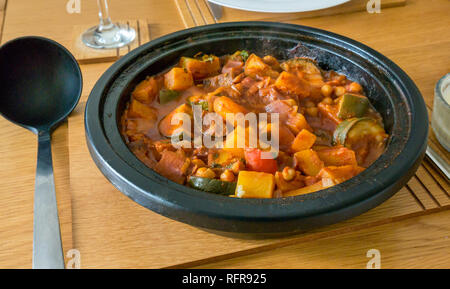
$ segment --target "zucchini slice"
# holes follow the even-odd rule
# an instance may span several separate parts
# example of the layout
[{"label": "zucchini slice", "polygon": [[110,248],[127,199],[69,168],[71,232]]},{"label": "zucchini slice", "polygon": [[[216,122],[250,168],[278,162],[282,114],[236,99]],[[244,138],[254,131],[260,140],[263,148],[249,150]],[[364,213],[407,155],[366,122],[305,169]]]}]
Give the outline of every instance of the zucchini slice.
[{"label": "zucchini slice", "polygon": [[384,140],[386,136],[384,129],[375,119],[364,117],[366,118],[354,118],[348,119],[340,123],[337,127],[334,133],[333,137],[333,141],[334,145],[343,145],[347,147],[351,148],[352,144],[357,143],[358,139],[375,137],[378,135],[382,135]]},{"label": "zucchini slice", "polygon": [[236,188],[236,182],[225,182],[217,179],[213,179],[205,178],[201,177],[191,176],[188,181],[189,185],[194,188],[207,192],[222,195],[234,195]]},{"label": "zucchini slice", "polygon": [[343,120],[356,117],[359,118],[365,115],[369,107],[369,100],[365,96],[349,93],[345,93],[342,97],[339,102],[338,107],[338,117]]},{"label": "zucchini slice", "polygon": [[298,70],[308,74],[316,74],[321,75],[322,73],[321,69],[317,66],[316,62],[310,59],[306,58],[293,58],[295,59],[290,59],[284,62],[280,65],[282,69],[288,72],[294,70]]},{"label": "zucchini slice", "polygon": [[378,121],[372,118],[351,118],[340,123],[336,129],[334,135],[334,143],[342,145],[354,151],[358,165],[366,168],[372,164],[384,151],[386,146],[386,142],[388,137],[384,129],[378,122]]}]

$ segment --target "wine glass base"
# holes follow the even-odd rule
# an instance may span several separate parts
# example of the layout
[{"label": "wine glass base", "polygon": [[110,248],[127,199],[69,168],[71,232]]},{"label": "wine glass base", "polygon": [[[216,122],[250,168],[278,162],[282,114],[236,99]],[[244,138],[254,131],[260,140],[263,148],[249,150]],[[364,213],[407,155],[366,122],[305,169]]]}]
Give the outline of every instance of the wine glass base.
[{"label": "wine glass base", "polygon": [[89,47],[97,49],[108,49],[119,48],[125,46],[133,41],[136,37],[136,33],[134,29],[128,26],[119,24],[114,24],[108,29],[104,29],[100,31],[98,26],[92,27],[82,34],[82,42]]}]

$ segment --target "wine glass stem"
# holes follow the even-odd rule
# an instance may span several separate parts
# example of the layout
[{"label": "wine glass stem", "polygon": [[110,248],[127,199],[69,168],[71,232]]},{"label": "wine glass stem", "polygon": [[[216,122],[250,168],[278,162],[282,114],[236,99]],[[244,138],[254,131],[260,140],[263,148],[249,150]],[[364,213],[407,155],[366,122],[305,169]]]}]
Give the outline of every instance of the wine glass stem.
[{"label": "wine glass stem", "polygon": [[97,1],[99,8],[99,13],[100,23],[98,28],[100,32],[101,31],[111,29],[113,26],[113,24],[109,15],[107,0],[97,0]]}]

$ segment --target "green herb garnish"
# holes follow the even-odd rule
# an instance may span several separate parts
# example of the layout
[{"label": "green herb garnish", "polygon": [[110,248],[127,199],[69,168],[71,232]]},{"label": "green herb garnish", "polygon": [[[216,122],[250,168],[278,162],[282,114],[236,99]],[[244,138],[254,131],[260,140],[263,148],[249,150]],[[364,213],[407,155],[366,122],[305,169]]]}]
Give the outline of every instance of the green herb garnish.
[{"label": "green herb garnish", "polygon": [[202,61],[207,62],[207,61],[212,62],[213,62],[213,61],[215,57],[214,55],[206,55],[206,54],[202,56]]},{"label": "green herb garnish", "polygon": [[203,111],[207,111],[209,110],[209,106],[207,101],[202,99],[198,100],[192,100],[188,99],[187,103],[192,107],[195,105],[200,105]]},{"label": "green herb garnish", "polygon": [[245,62],[249,56],[248,51],[244,50],[243,50],[241,51],[240,52],[240,56],[241,56],[243,61]]}]

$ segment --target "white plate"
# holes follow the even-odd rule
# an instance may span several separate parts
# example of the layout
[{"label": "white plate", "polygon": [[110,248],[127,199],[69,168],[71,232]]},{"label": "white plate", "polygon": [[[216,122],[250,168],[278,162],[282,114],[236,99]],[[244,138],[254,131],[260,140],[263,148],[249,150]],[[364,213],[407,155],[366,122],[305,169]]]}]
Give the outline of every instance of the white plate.
[{"label": "white plate", "polygon": [[281,13],[298,12],[317,10],[335,6],[342,4],[350,0],[209,0],[209,1],[219,5],[237,9],[250,11],[261,12]]}]

